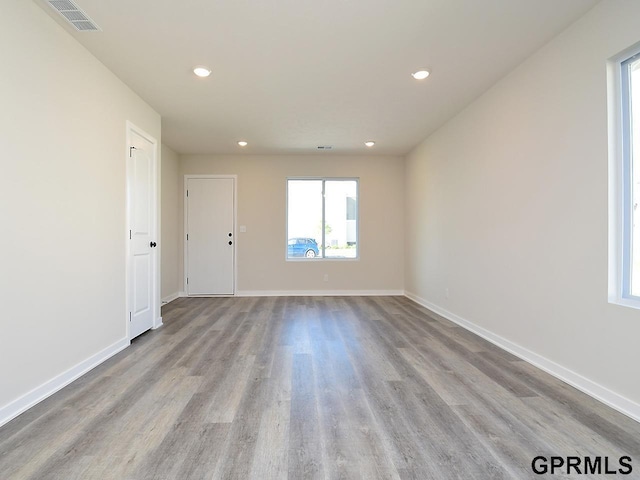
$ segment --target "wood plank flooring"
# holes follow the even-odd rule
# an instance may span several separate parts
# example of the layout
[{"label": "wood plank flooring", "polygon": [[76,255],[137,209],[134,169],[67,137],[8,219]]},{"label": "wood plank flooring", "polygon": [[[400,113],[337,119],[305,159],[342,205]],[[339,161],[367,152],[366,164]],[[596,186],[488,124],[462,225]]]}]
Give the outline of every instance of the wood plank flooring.
[{"label": "wood plank flooring", "polygon": [[[622,478],[640,478],[640,424],[611,409],[403,297],[276,297],[268,298],[180,298],[163,308],[164,328],[142,335],[127,349],[0,429],[0,480],[179,479],[538,479],[530,465],[535,456],[607,456],[616,469],[620,456],[631,456],[633,471]],[[586,475],[566,475],[566,469],[551,478],[590,478]]]}]

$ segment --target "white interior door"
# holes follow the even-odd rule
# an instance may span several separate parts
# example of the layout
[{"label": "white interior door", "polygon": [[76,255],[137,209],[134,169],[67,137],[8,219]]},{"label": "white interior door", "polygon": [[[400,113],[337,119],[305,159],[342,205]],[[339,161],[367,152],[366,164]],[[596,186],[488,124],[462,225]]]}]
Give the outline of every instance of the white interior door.
[{"label": "white interior door", "polygon": [[234,251],[235,247],[234,212],[234,200],[235,178],[213,178],[186,178],[186,203],[187,207],[186,244],[187,254],[186,285],[187,295],[228,295],[234,293]]},{"label": "white interior door", "polygon": [[131,131],[128,165],[129,260],[128,297],[129,319],[129,337],[133,338],[154,327],[155,305],[156,245],[155,212],[156,208],[155,189],[155,145],[141,135]]}]

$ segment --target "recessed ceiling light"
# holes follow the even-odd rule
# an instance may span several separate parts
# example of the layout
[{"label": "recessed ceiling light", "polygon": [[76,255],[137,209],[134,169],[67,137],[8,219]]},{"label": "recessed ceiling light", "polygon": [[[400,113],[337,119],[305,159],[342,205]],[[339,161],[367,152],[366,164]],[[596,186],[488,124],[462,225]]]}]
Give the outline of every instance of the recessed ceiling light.
[{"label": "recessed ceiling light", "polygon": [[369,141],[365,142],[365,144],[367,147],[372,147],[376,144],[375,143],[374,141]]},{"label": "recessed ceiling light", "polygon": [[207,77],[211,74],[211,70],[208,68],[204,66],[195,66],[193,70],[194,74],[198,76],[203,78]]},{"label": "recessed ceiling light", "polygon": [[244,141],[239,141],[237,142],[240,147],[244,147],[248,145],[248,142]]},{"label": "recessed ceiling light", "polygon": [[411,74],[412,77],[417,80],[422,80],[427,78],[430,74],[429,70],[423,69],[422,69]]}]

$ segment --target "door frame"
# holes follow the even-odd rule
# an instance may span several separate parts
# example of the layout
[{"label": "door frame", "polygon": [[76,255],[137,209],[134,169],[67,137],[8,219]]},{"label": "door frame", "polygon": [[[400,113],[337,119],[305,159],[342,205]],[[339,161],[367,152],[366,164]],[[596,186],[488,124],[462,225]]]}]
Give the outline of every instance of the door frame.
[{"label": "door frame", "polygon": [[[131,122],[126,120],[126,129],[125,162],[126,180],[125,189],[126,198],[125,217],[126,215],[125,236],[126,248],[125,317],[127,339],[131,340],[130,327],[131,297],[130,288],[133,282],[131,243],[129,234],[131,223],[130,213],[131,201],[131,189],[132,181],[129,161],[133,134],[137,135],[148,141],[152,146],[151,158],[152,168],[151,196],[153,208],[151,214],[151,235],[157,239],[160,230],[159,201],[159,178],[158,143],[155,138]],[[160,267],[159,262],[162,245],[159,244],[157,249],[153,249],[151,268],[152,272],[151,287],[152,319],[153,317],[152,331],[164,325],[160,313]]]},{"label": "door frame", "polygon": [[[231,296],[237,296],[237,253],[238,249],[237,224],[237,175],[194,174],[184,174],[182,197],[184,205],[183,212],[183,233],[182,237],[183,245],[183,291],[186,296],[190,296],[188,292],[187,284],[188,270],[188,243],[186,240],[186,233],[188,230],[188,203],[186,194],[188,181],[190,179],[233,179],[233,235],[235,246],[233,253],[233,292]],[[193,295],[193,297],[226,297],[231,295]]]}]

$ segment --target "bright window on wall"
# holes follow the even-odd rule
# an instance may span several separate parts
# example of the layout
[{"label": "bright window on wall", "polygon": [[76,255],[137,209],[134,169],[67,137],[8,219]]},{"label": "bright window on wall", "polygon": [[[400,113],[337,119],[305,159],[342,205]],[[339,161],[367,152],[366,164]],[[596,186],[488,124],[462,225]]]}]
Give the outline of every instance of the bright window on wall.
[{"label": "bright window on wall", "polygon": [[329,259],[358,259],[358,179],[350,178],[297,178],[287,180],[287,259],[304,259],[308,260]]},{"label": "bright window on wall", "polygon": [[624,204],[623,209],[623,272],[622,291],[623,297],[640,300],[640,52],[621,63],[622,121],[623,191]]}]

